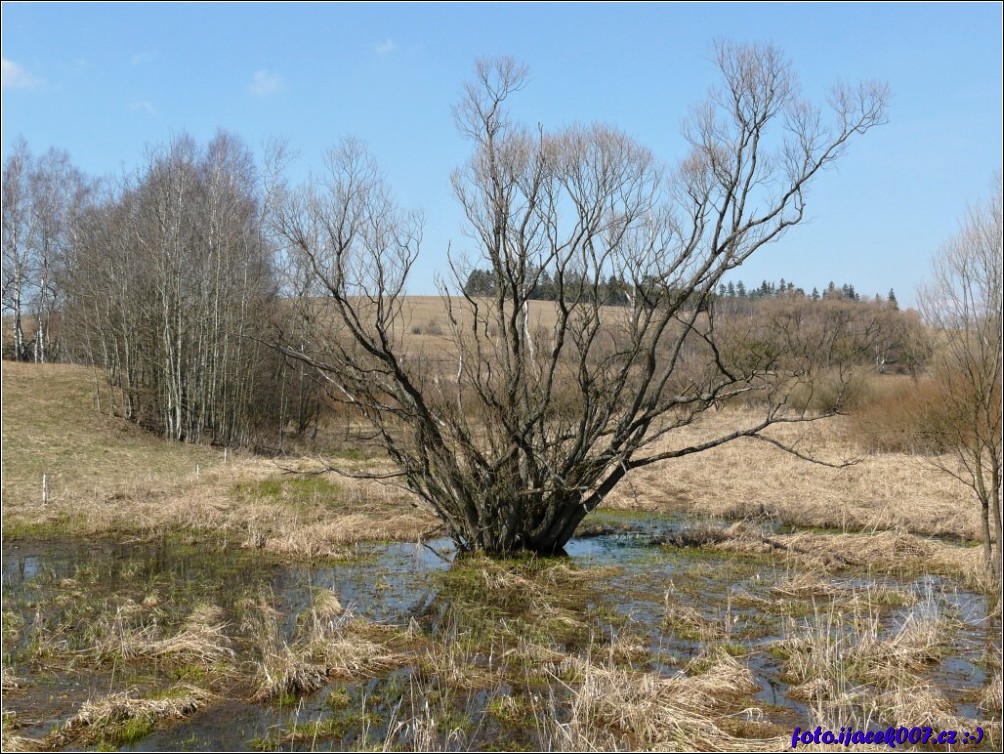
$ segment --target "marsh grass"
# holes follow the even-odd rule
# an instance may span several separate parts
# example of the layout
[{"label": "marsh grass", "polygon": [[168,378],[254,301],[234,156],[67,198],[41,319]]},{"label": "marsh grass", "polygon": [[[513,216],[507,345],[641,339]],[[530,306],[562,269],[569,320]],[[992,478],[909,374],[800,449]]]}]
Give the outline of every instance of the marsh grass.
[{"label": "marsh grass", "polygon": [[[195,598],[183,613],[165,585],[145,584],[147,599],[109,600],[91,640],[111,642],[101,663],[119,667],[212,662],[217,668],[198,685],[260,705],[284,720],[254,744],[260,748],[331,748],[417,750],[539,749],[562,750],[772,750],[791,740],[774,709],[753,699],[761,688],[753,669],[759,653],[777,653],[798,698],[807,702],[815,724],[927,720],[963,728],[967,723],[930,673],[949,652],[957,619],[938,593],[917,596],[917,600],[890,599],[857,575],[836,578],[822,570],[810,572],[757,555],[730,553],[713,544],[681,555],[680,586],[703,579],[702,590],[668,588],[660,595],[668,624],[664,635],[658,626],[612,623],[595,606],[617,598],[601,588],[605,579],[622,576],[624,567],[582,567],[569,560],[521,558],[505,561],[466,557],[428,581],[436,588],[424,611],[404,625],[383,625],[355,615],[332,589],[309,587],[307,603],[290,602],[266,590],[239,599],[225,615],[205,599]],[[787,633],[783,640],[748,641],[729,595],[723,604],[707,604],[707,589],[738,579],[756,592],[759,608]],[[66,740],[65,746],[119,746],[160,726],[139,707],[116,724]],[[224,631],[230,640],[205,643],[235,650],[237,657],[187,648],[170,651],[160,642],[193,638],[195,626]],[[85,593],[100,571],[79,570],[74,578],[52,580],[73,593]],[[773,564],[781,576],[758,587],[750,575]],[[655,658],[654,642],[679,648],[682,659]],[[43,747],[29,738],[17,742],[14,729],[4,732],[13,747]],[[126,697],[160,701],[160,694],[132,689]],[[144,633],[159,615],[163,633]],[[792,610],[796,605],[810,605],[808,615]],[[146,655],[131,648],[146,639]],[[90,710],[81,720],[101,717]]]},{"label": "marsh grass", "polygon": [[227,626],[222,609],[215,605],[201,604],[196,606],[177,632],[167,636],[163,636],[163,629],[154,622],[136,623],[132,617],[141,612],[134,602],[125,607],[121,607],[109,621],[95,630],[98,636],[93,647],[93,653],[98,661],[152,662],[185,665],[195,663],[217,670],[229,664],[236,655],[226,631]]},{"label": "marsh grass", "polygon": [[[783,745],[779,738],[759,740],[736,739],[725,730],[724,721],[728,713],[736,711],[736,697],[756,687],[749,670],[724,652],[693,664],[700,672],[667,678],[651,673],[634,672],[587,661],[581,669],[581,681],[575,686],[564,686],[570,711],[566,721],[559,714],[551,714],[542,723],[549,742],[555,750],[716,750],[734,749],[772,751]],[[560,706],[552,689],[552,709]]]},{"label": "marsh grass", "polygon": [[405,656],[393,650],[390,645],[401,637],[401,631],[368,621],[345,611],[334,593],[329,590],[316,590],[310,607],[296,624],[293,637],[287,639],[280,624],[281,615],[263,597],[245,603],[243,625],[255,648],[254,675],[255,688],[253,698],[259,701],[300,696],[312,693],[327,685],[334,678],[364,678],[393,669],[405,663]]},{"label": "marsh grass", "polygon": [[868,580],[860,585],[853,586],[845,584],[835,583],[824,572],[807,569],[788,572],[786,576],[775,581],[769,588],[770,592],[784,597],[797,598],[827,597],[835,602],[846,603],[864,599],[874,605],[893,606],[908,606],[917,602],[918,597],[915,592],[898,589]]},{"label": "marsh grass", "polygon": [[[872,571],[901,575],[911,573],[942,573],[961,578],[964,584],[985,591],[992,588],[986,579],[980,550],[899,530],[868,533],[846,533],[803,531],[788,533],[769,533],[747,520],[726,524],[718,524],[708,521],[696,523],[671,533],[663,542],[666,546],[703,548],[743,554],[768,556],[799,570],[805,583],[785,581],[776,585],[779,590],[787,589],[793,593],[810,593],[813,589],[811,574],[829,574],[846,570],[865,568]],[[834,587],[820,587],[825,593]]]},{"label": "marsh grass", "polygon": [[868,684],[880,687],[892,687],[915,679],[915,673],[939,659],[944,639],[944,621],[936,618],[918,619],[911,614],[891,636],[882,637],[882,622],[877,611],[867,606],[863,608],[858,606],[848,612],[839,611],[834,605],[826,612],[817,611],[807,625],[790,627],[782,648],[787,657],[786,668],[796,685],[792,693],[806,699],[837,699],[851,687]]},{"label": "marsh grass", "polygon": [[155,697],[139,697],[130,692],[121,692],[85,702],[79,711],[58,729],[39,742],[41,750],[97,745],[120,746],[136,742],[157,728],[190,715],[204,707],[212,697],[204,689],[180,684]]},{"label": "marsh grass", "polygon": [[997,669],[992,676],[980,696],[978,702],[979,708],[989,713],[1000,715],[1002,708],[1002,695],[1004,695],[1004,682],[1002,679],[1001,669]]},{"label": "marsh grass", "polygon": [[[815,717],[813,724],[835,729],[848,724],[862,730],[872,724],[899,725],[908,720],[913,725],[964,730],[978,723],[960,717],[942,690],[926,679],[926,674],[944,658],[956,627],[929,596],[890,626],[882,618],[883,604],[865,599],[841,605],[838,594],[828,608],[817,609],[808,620],[789,620],[785,638],[778,647],[792,688],[790,694],[809,703]],[[995,724],[992,719],[986,724],[991,730]]]},{"label": "marsh grass", "polygon": [[596,584],[617,568],[574,568],[559,560],[524,556],[498,561],[478,555],[463,559],[439,575],[443,594],[449,595],[448,603],[442,601],[428,609],[425,618],[432,628],[458,625],[463,628],[459,640],[477,643],[484,637],[500,631],[511,636],[523,636],[542,645],[552,644],[563,647],[585,646],[590,640],[590,616],[588,606],[600,602]]}]

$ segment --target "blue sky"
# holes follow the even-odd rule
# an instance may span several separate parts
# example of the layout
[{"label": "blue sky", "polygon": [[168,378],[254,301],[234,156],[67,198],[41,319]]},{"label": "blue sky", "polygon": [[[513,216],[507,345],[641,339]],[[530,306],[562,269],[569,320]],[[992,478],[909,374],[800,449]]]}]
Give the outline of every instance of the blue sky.
[{"label": "blue sky", "polygon": [[839,165],[822,175],[809,196],[808,221],[756,256],[734,277],[749,283],[784,277],[806,287],[849,282],[868,295],[894,288],[901,302],[910,303],[934,253],[956,230],[967,205],[987,195],[993,173],[1002,166],[1002,4],[996,3],[908,4],[301,4],[2,4],[2,155],[19,135],[38,153],[53,145],[69,152],[75,164],[92,175],[113,175],[142,166],[144,150],[184,131],[205,143],[219,127],[237,133],[256,149],[272,137],[284,137],[299,154],[291,169],[294,180],[320,169],[325,150],[346,134],[362,138],[381,163],[401,205],[424,211],[426,222],[422,257],[413,274],[412,293],[434,293],[434,272],[443,270],[446,246],[467,247],[448,177],[469,151],[453,125],[451,109],[478,56],[512,54],[530,66],[531,84],[514,105],[518,118],[550,127],[593,121],[612,122],[647,146],[669,166],[684,156],[679,124],[716,78],[710,50],[715,38],[774,43],[789,56],[808,97],[820,102],[833,80],[880,79],[891,87],[889,123],[854,143]]}]

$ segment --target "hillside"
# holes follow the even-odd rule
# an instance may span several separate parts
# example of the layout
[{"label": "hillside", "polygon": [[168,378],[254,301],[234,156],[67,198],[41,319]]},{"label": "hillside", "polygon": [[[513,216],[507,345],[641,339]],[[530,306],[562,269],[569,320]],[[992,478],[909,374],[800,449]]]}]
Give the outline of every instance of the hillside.
[{"label": "hillside", "polygon": [[[25,537],[59,537],[74,536],[145,537],[182,532],[226,543],[249,544],[287,555],[339,555],[346,543],[371,539],[414,538],[433,524],[401,503],[401,493],[363,482],[336,484],[326,477],[304,476],[295,472],[318,468],[307,459],[270,459],[208,447],[165,441],[120,418],[97,413],[94,404],[94,372],[89,368],[72,365],[39,365],[2,362],[2,432],[3,540]],[[41,504],[42,474],[48,477],[49,502]]]},{"label": "hillside", "polygon": [[94,403],[94,371],[87,367],[61,364],[40,365],[16,363],[4,360],[2,367],[2,429],[3,497],[5,506],[40,503],[42,474],[47,474],[51,500],[83,499],[97,495],[113,495],[141,485],[151,488],[159,488],[208,468],[218,459],[219,453],[208,448],[165,442],[122,419],[97,412]]}]

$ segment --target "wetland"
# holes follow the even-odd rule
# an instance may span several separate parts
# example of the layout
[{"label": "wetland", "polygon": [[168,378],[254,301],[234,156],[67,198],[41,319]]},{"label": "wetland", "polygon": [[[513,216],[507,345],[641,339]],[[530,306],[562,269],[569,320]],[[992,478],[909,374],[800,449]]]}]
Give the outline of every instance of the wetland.
[{"label": "wetland", "polygon": [[8,747],[28,749],[90,748],[131,750],[572,749],[587,743],[606,748],[737,748],[739,742],[778,745],[797,726],[927,725],[988,730],[985,745],[1000,741],[1000,718],[987,691],[999,680],[1000,612],[985,595],[946,574],[933,573],[905,560],[880,567],[814,562],[798,550],[765,545],[798,533],[761,524],[624,512],[597,516],[561,559],[454,557],[450,541],[359,543],[337,558],[290,561],[260,548],[236,547],[180,534],[136,541],[24,540],[5,546],[3,555],[4,735]]}]

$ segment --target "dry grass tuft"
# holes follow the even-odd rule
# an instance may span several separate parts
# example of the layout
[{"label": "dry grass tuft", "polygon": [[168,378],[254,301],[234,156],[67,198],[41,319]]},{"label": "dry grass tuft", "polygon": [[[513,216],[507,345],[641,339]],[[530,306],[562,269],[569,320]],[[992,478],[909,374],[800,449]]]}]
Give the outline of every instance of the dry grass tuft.
[{"label": "dry grass tuft", "polygon": [[244,625],[253,638],[260,655],[256,665],[257,688],[254,694],[254,700],[262,701],[286,694],[298,695],[315,691],[326,685],[329,674],[328,666],[309,660],[307,651],[299,651],[290,646],[283,637],[279,622],[280,615],[263,598],[256,604],[247,606]]},{"label": "dry grass tuft", "polygon": [[163,698],[138,698],[127,692],[116,693],[93,701],[87,701],[76,715],[71,718],[58,730],[43,739],[43,749],[84,746],[104,741],[114,740],[130,727],[148,729],[188,716],[205,706],[211,697],[207,691],[194,687],[185,685],[173,687]]},{"label": "dry grass tuft", "polygon": [[236,656],[225,631],[227,625],[223,620],[223,610],[217,606],[204,604],[196,606],[187,618],[179,632],[166,638],[161,637],[161,629],[155,624],[136,626],[129,620],[139,606],[128,602],[117,610],[115,617],[101,632],[101,636],[92,650],[99,660],[115,661],[121,659],[128,661],[153,660],[181,663],[203,663],[207,668],[223,666]]},{"label": "dry grass tuft", "polygon": [[1000,714],[1002,710],[1002,696],[1004,696],[1004,682],[1002,682],[1002,677],[1001,670],[997,669],[981,695],[978,704],[980,709],[990,713]]},{"label": "dry grass tuft", "polygon": [[784,745],[781,738],[759,740],[734,738],[721,727],[721,710],[731,704],[731,696],[752,684],[752,675],[732,658],[716,655],[710,662],[704,657],[705,670],[696,675],[667,679],[651,673],[634,672],[586,662],[581,671],[581,684],[571,690],[571,713],[567,722],[560,722],[552,716],[544,723],[550,727],[553,747],[562,750],[720,750],[775,751]]},{"label": "dry grass tuft", "polygon": [[334,591],[326,589],[316,589],[313,594],[313,599],[311,609],[312,618],[316,621],[332,621],[343,613],[344,609],[337,595]]},{"label": "dry grass tuft", "polygon": [[703,617],[699,611],[690,606],[678,603],[670,599],[667,592],[665,603],[665,625],[676,633],[680,638],[710,642],[725,638],[725,632],[723,626],[718,622],[709,620]]},{"label": "dry grass tuft", "polygon": [[729,530],[719,525],[703,522],[670,533],[665,539],[665,545],[677,547],[706,547],[724,542],[735,538],[741,524],[737,524]]},{"label": "dry grass tuft", "polygon": [[1001,714],[1001,697],[1004,696],[1004,683],[1001,679],[1001,672],[997,670],[987,687],[980,696],[980,709],[993,713]]},{"label": "dry grass tuft", "polygon": [[378,640],[394,630],[345,613],[334,593],[328,590],[316,590],[311,608],[298,620],[296,635],[288,641],[283,635],[278,621],[282,616],[263,599],[245,606],[246,612],[244,624],[257,647],[259,658],[256,664],[256,684],[255,699],[264,700],[287,694],[299,695],[310,693],[324,687],[332,677],[366,677],[400,666],[406,658],[390,650],[386,642]]},{"label": "dry grass tuft", "polygon": [[686,670],[699,669],[690,680],[693,687],[715,697],[723,697],[727,695],[750,693],[759,688],[750,669],[724,650],[715,647],[710,654],[697,656],[688,665]]},{"label": "dry grass tuft", "polygon": [[287,645],[279,651],[270,653],[262,658],[260,665],[260,680],[253,698],[258,702],[289,694],[295,695],[308,694],[323,688],[328,682],[329,672],[326,666],[308,662],[295,654]]},{"label": "dry grass tuft", "polygon": [[909,685],[901,684],[878,696],[875,701],[882,716],[887,722],[910,721],[911,726],[927,726],[944,729],[965,729],[967,724],[955,715],[951,704],[942,693],[928,684]]},{"label": "dry grass tuft", "polygon": [[[939,659],[946,640],[946,621],[939,615],[911,613],[893,633],[887,634],[882,630],[878,611],[870,604],[855,602],[849,612],[839,612],[834,604],[825,615],[817,611],[809,623],[799,627],[793,622],[780,648],[787,658],[785,666],[792,685],[792,696],[814,702],[822,719],[861,723],[861,709],[888,709],[892,703],[907,704],[910,690],[923,686],[917,674]],[[915,712],[938,711],[944,706],[929,694]],[[916,720],[916,716],[904,715],[902,719]]]}]

